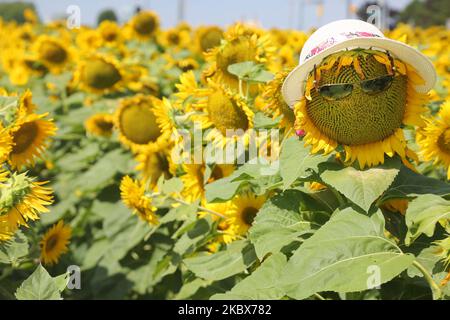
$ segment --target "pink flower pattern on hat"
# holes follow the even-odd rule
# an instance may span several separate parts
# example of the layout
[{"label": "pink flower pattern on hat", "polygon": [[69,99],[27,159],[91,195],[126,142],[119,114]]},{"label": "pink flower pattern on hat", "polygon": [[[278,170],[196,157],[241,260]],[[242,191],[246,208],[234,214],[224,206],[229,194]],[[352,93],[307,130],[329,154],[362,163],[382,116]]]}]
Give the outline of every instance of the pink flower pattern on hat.
[{"label": "pink flower pattern on hat", "polygon": [[380,37],[379,35],[368,32],[358,31],[354,32],[347,32],[338,34],[336,37],[331,37],[326,40],[318,45],[319,46],[314,47],[305,58],[305,60],[307,60],[312,57],[335,44],[340,42],[343,40],[356,38],[369,37]]}]

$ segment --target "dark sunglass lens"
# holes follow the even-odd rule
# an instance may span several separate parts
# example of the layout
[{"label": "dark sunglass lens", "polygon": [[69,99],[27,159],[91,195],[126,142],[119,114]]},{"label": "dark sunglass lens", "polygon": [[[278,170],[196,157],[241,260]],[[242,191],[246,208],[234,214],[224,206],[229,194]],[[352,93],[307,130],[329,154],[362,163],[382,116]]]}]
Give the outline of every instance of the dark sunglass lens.
[{"label": "dark sunglass lens", "polygon": [[337,84],[335,85],[325,85],[320,87],[319,90],[320,95],[324,98],[328,100],[337,100],[342,99],[350,95],[353,89],[353,85],[351,84]]},{"label": "dark sunglass lens", "polygon": [[389,75],[385,76],[374,79],[368,80],[361,82],[361,87],[364,92],[370,94],[374,94],[379,93],[389,88],[393,81],[393,76]]}]

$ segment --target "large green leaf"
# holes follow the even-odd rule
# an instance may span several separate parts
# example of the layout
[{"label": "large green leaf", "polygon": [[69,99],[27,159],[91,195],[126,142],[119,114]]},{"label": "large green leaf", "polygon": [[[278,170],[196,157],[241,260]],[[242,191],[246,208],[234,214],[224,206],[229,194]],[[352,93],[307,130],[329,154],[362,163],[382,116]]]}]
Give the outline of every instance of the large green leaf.
[{"label": "large green leaf", "polygon": [[352,167],[348,167],[340,170],[326,170],[321,175],[322,180],[327,184],[334,188],[345,196],[351,201],[367,212],[368,212],[374,201],[382,195],[385,190],[387,190],[392,183],[399,172],[399,170],[394,168],[390,169],[378,168],[373,168],[366,170],[358,170]]},{"label": "large green leaf", "polygon": [[247,162],[229,176],[218,180],[210,184],[207,184],[205,188],[207,202],[218,202],[230,200],[241,188],[248,186],[254,188],[256,193],[259,194],[265,193],[266,190],[271,188],[277,181],[276,172],[273,176],[266,173],[271,172],[269,165],[257,163]]},{"label": "large green leaf", "polygon": [[304,142],[299,140],[297,137],[292,137],[286,140],[282,148],[280,158],[280,174],[283,180],[284,189],[289,188],[296,179],[306,177],[309,170],[317,170],[317,165],[327,160],[327,157],[319,154],[314,155],[310,153],[310,148],[304,146]]},{"label": "large green leaf", "polygon": [[81,190],[84,192],[90,192],[95,191],[107,185],[117,173],[122,173],[127,172],[130,167],[131,156],[119,149],[116,149],[106,154],[85,172],[78,176],[73,182],[73,188]]},{"label": "large green leaf", "polygon": [[256,257],[253,246],[246,241],[240,240],[232,243],[228,246],[227,250],[218,252],[213,254],[199,254],[198,256],[186,259],[183,261],[188,269],[203,279],[216,281],[217,280],[221,280],[242,272],[246,270],[256,259]]},{"label": "large green leaf", "polygon": [[450,202],[436,195],[428,194],[426,195],[420,195],[409,203],[408,209],[406,215],[406,223],[408,230],[405,240],[405,244],[409,245],[423,233],[431,238],[435,230],[436,223],[440,221],[444,221],[450,218]]},{"label": "large green leaf", "polygon": [[427,194],[446,195],[450,194],[450,184],[446,183],[442,181],[425,176],[414,172],[407,168],[403,166],[400,171],[393,183],[383,196],[383,202],[389,199],[394,198],[404,198],[409,195],[416,194]]},{"label": "large green leaf", "polygon": [[252,226],[249,230],[249,238],[254,245],[257,256],[260,260],[269,252],[275,253],[287,245],[294,241],[299,240],[301,235],[311,232],[311,222],[304,220],[302,216],[299,212],[303,197],[301,192],[296,190],[288,190],[283,193],[272,198],[265,203],[258,213]]},{"label": "large green leaf", "polygon": [[5,242],[0,242],[0,263],[9,264],[16,264],[24,257],[28,254],[29,249],[29,245],[27,237],[23,233],[23,232],[19,230],[14,235],[11,239]]},{"label": "large green leaf", "polygon": [[15,294],[18,300],[61,300],[60,288],[58,288],[58,282],[48,274],[48,272],[40,264],[28,279],[27,278],[17,290]]},{"label": "large green leaf", "polygon": [[277,287],[277,282],[281,272],[286,264],[286,257],[280,253],[276,253],[263,262],[260,267],[249,276],[244,279],[235,286],[228,292],[224,294],[216,294],[210,299],[231,300],[243,299],[248,300],[273,300],[282,298],[285,294],[283,290]]},{"label": "large green leaf", "polygon": [[[381,284],[389,281],[411,265],[414,259],[414,255],[404,254],[396,244],[384,237],[384,219],[379,211],[370,217],[360,214],[348,208],[335,214],[328,222],[311,237],[305,241],[293,255],[284,269],[280,278],[279,285],[291,298],[304,299],[317,292],[325,291],[350,292],[367,290],[374,284]],[[378,271],[379,279],[371,277],[376,271]]]}]

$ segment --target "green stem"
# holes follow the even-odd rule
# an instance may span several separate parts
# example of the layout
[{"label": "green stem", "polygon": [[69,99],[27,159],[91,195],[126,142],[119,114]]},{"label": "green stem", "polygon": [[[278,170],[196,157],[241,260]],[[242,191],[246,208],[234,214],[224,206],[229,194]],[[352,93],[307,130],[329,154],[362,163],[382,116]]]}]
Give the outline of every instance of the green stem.
[{"label": "green stem", "polygon": [[433,292],[433,298],[437,300],[441,298],[442,294],[440,287],[436,284],[429,272],[427,271],[425,267],[416,260],[413,262],[413,266],[417,268],[423,275],[430,287],[432,292]]},{"label": "green stem", "polygon": [[243,82],[241,78],[239,78],[239,95],[242,97],[244,97],[243,92]]}]

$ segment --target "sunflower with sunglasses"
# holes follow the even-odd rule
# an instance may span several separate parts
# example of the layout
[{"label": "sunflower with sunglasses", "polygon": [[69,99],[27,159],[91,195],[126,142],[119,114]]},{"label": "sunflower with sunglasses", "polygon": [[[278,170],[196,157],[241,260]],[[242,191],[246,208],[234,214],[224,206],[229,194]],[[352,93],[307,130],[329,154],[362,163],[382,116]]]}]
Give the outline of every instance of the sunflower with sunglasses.
[{"label": "sunflower with sunglasses", "polygon": [[412,66],[394,57],[391,53],[369,49],[355,49],[334,53],[323,60],[319,65],[315,65],[306,82],[304,90],[304,97],[293,106],[296,117],[296,129],[306,131],[304,139],[307,144],[312,145],[312,152],[320,152],[329,153],[336,150],[345,152],[345,161],[349,164],[358,161],[360,168],[369,167],[384,163],[384,155],[391,157],[398,154],[406,165],[410,166],[408,159],[418,159],[408,147],[402,128],[409,125],[416,126],[423,125],[422,115],[426,112],[425,103],[427,96],[416,91],[414,86],[423,84],[423,80]]}]

